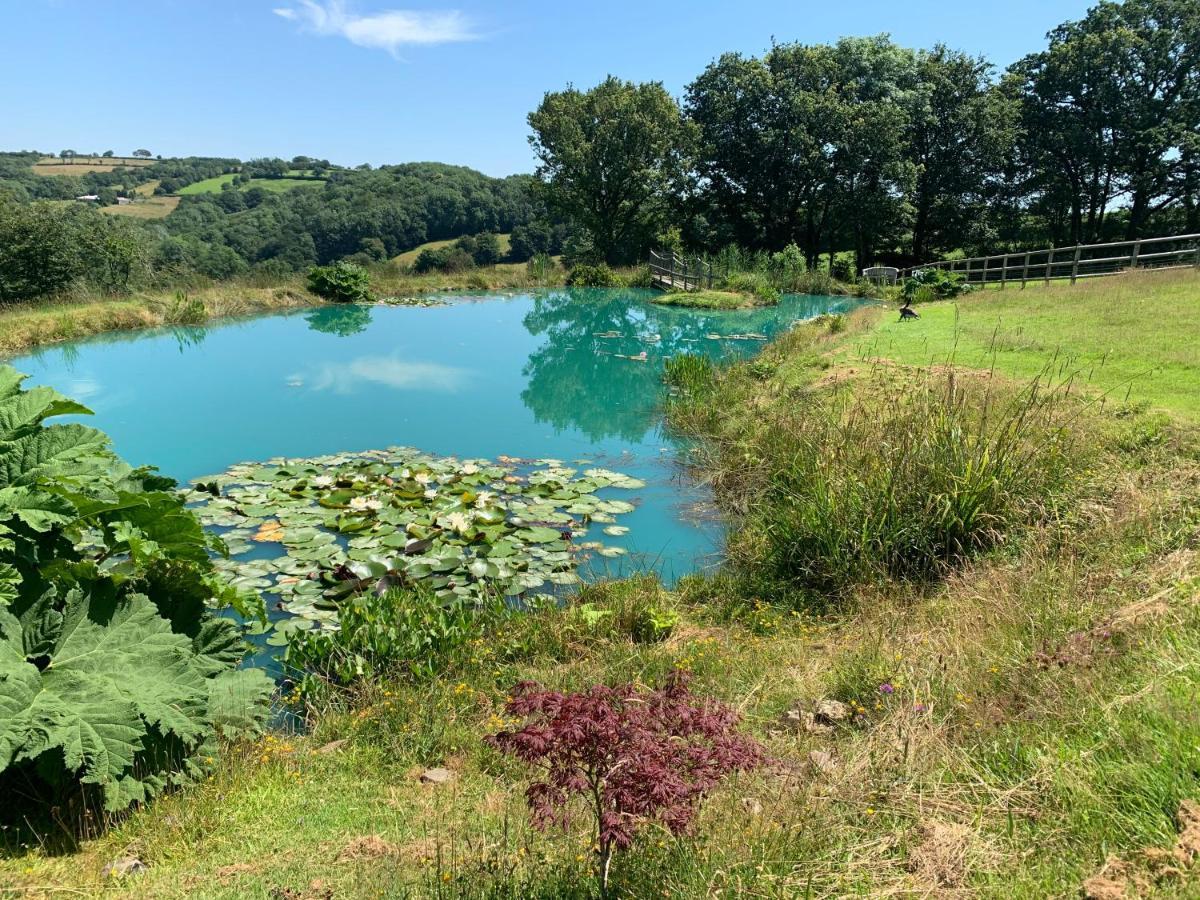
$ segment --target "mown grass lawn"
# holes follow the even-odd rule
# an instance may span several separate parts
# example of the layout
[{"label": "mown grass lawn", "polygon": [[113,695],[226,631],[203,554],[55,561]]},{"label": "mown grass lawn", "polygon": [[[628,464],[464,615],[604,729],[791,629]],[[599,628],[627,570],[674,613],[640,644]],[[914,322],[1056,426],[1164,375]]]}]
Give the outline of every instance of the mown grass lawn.
[{"label": "mown grass lawn", "polygon": [[1144,403],[1200,423],[1200,276],[1200,272],[1180,271],[1138,273],[1097,279],[1071,286],[1067,284],[974,293],[961,299],[916,307],[921,319],[902,323],[894,313],[880,313],[878,325],[841,347],[836,358],[841,365],[853,365],[877,359],[910,366],[955,364],[969,369],[995,370],[1016,378],[1030,378],[1047,369],[1062,377],[1075,373],[1079,386],[1116,403]]}]

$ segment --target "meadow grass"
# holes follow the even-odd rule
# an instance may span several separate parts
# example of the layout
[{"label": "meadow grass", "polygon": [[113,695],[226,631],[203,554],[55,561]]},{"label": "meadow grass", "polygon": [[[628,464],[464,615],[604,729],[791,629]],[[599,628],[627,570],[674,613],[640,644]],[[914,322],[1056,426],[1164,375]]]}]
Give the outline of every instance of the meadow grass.
[{"label": "meadow grass", "polygon": [[146,198],[133,203],[121,205],[112,205],[100,207],[100,211],[107,214],[125,216],[143,219],[159,219],[167,217],[179,206],[181,200],[180,196],[154,196],[142,195]]},{"label": "meadow grass", "polygon": [[[426,250],[438,250],[453,245],[457,239],[448,239],[427,242],[393,257],[392,262],[404,266],[411,266],[422,252]],[[500,233],[496,235],[498,240],[499,248],[502,257],[508,254],[511,248],[511,233]]]},{"label": "meadow grass", "polygon": [[[72,340],[110,331],[135,330],[173,324],[170,311],[176,307],[178,287],[141,291],[125,296],[100,295],[83,289],[47,301],[0,307],[0,357],[15,355],[42,345]],[[371,285],[374,295],[406,297],[447,293],[509,292],[563,284],[567,272],[556,266],[542,280],[532,277],[524,264],[504,264],[458,273],[408,274],[392,264],[383,264],[371,270]],[[320,305],[326,302],[308,291],[301,276],[280,280],[275,278],[261,279],[252,275],[238,281],[212,283],[203,280],[182,288],[190,298],[203,304],[204,320],[263,313],[278,309]]]},{"label": "meadow grass", "polygon": [[[710,795],[690,836],[649,828],[613,865],[614,894],[625,897],[1079,896],[1084,882],[1104,870],[1128,896],[1197,896],[1200,873],[1182,861],[1180,806],[1200,793],[1200,433],[1185,416],[1108,403],[1066,390],[1055,394],[1048,425],[1066,424],[1079,466],[1060,486],[1055,515],[1011,516],[992,523],[1001,539],[919,578],[883,574],[849,579],[836,607],[791,606],[769,591],[749,590],[738,565],[684,579],[670,592],[649,577],[586,586],[572,601],[503,618],[432,679],[388,678],[362,685],[314,718],[308,734],[273,733],[254,743],[226,748],[211,779],[141,809],[67,853],[28,834],[0,836],[0,887],[22,897],[70,893],[119,897],[594,897],[592,833],[582,817],[567,832],[536,833],[525,812],[526,770],[485,745],[483,736],[510,725],[501,706],[511,685],[526,678],[566,691],[599,682],[657,684],[671,671],[691,672],[693,690],[733,704],[776,762],[762,771],[734,778]],[[963,449],[987,447],[986,436],[1013,430],[1024,440],[1043,434],[1040,422],[1018,427],[998,412],[981,424],[987,397],[1021,396],[1022,370],[960,371],[887,360],[864,366],[854,348],[878,340],[882,319],[868,313],[801,326],[767,347],[758,359],[720,371],[680,357],[668,373],[675,426],[708,431],[744,452],[744,474],[727,465],[726,513],[743,518],[762,504],[730,503],[775,470],[776,454],[795,454],[795,439],[764,442],[763,431],[814,428],[819,414],[840,423],[853,406],[882,412],[871,427],[879,438],[893,395],[929,391],[913,400],[917,424],[938,426],[927,410],[960,427]],[[680,622],[663,642],[640,642],[634,625],[650,607],[675,611]],[[850,717],[830,729],[808,729],[795,715],[823,699],[846,703]],[[149,867],[128,879],[102,878],[104,864],[132,854]],[[890,460],[889,447],[868,445],[832,464],[870,467],[869,450]],[[437,764],[455,773],[448,784],[422,784],[422,769]],[[1152,355],[1137,339],[1159,324],[1141,320],[1126,352]],[[724,415],[701,416],[692,396],[707,397]],[[700,466],[722,457],[701,442]],[[792,419],[798,406],[812,407],[810,422]],[[1048,348],[1035,377],[1057,358]],[[814,472],[815,460],[802,458],[797,471]],[[1174,283],[1149,281],[1143,292]]]}]

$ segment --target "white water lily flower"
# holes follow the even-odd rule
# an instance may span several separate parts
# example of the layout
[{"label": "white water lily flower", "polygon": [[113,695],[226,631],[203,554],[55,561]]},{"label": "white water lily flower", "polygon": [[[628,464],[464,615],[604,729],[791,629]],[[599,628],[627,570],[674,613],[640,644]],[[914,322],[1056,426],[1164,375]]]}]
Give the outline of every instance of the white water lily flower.
[{"label": "white water lily flower", "polygon": [[413,476],[413,480],[420,484],[425,485],[430,484],[432,480],[431,476],[427,473],[423,472],[418,472]]},{"label": "white water lily flower", "polygon": [[361,473],[357,473],[352,476],[352,482],[357,483],[362,483],[368,481],[367,476]]},{"label": "white water lily flower", "polygon": [[460,468],[460,473],[466,475],[471,475],[479,472],[479,467],[472,463],[467,463]]},{"label": "white water lily flower", "polygon": [[433,488],[424,490],[424,496],[429,499],[435,499],[438,495],[438,491]]},{"label": "white water lily flower", "polygon": [[476,508],[484,508],[490,503],[495,496],[493,492],[487,491],[481,491],[477,496],[475,503]]},{"label": "white water lily flower", "polygon": [[349,504],[350,508],[357,511],[372,510],[378,510],[382,508],[382,502],[378,499],[360,496],[352,498]]},{"label": "white water lily flower", "polygon": [[443,525],[461,533],[466,531],[471,524],[471,520],[469,516],[460,512],[453,512],[442,517]]},{"label": "white water lily flower", "polygon": [[322,488],[331,487],[334,483],[334,479],[332,476],[324,475],[314,477],[311,481],[312,485],[316,487]]}]

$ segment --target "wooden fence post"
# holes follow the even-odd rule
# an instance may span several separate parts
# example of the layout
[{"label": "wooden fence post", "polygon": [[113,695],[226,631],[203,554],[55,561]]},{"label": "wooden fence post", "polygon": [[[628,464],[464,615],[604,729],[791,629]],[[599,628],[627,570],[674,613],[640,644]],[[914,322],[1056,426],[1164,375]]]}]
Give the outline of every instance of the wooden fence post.
[{"label": "wooden fence post", "polygon": [[1004,290],[1006,285],[1007,277],[1007,271],[1009,258],[1009,254],[1005,254],[1002,258],[1001,269],[1001,274],[1000,289]]},{"label": "wooden fence post", "polygon": [[1044,285],[1048,286],[1050,282],[1051,274],[1055,252],[1055,248],[1050,248],[1047,252],[1047,257],[1044,274]]},{"label": "wooden fence post", "polygon": [[1021,289],[1024,290],[1028,279],[1029,270],[1031,255],[1031,251],[1026,251],[1024,256],[1021,280]]},{"label": "wooden fence post", "polygon": [[1140,253],[1141,245],[1141,241],[1140,239],[1134,242],[1131,253],[1130,268],[1132,269],[1136,269],[1138,265],[1138,260]]},{"label": "wooden fence post", "polygon": [[1193,266],[1198,269],[1200,269],[1200,240],[1193,241],[1192,247],[1193,251]]},{"label": "wooden fence post", "polygon": [[1077,279],[1082,246],[1077,244],[1074,250],[1071,275],[1071,284],[1074,285]]}]

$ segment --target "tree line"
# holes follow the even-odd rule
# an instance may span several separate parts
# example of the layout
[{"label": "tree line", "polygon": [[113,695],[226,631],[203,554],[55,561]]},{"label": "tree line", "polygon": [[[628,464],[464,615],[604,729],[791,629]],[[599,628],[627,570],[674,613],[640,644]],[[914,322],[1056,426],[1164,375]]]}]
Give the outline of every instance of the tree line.
[{"label": "tree line", "polygon": [[759,57],[730,52],[711,62],[675,100],[660,83],[634,84],[612,76],[592,89],[549,92],[528,118],[538,163],[536,195],[552,210],[579,226],[588,245],[581,251],[612,263],[642,259],[651,246],[671,243],[674,228],[688,247],[712,251],[731,244],[776,252],[794,243],[812,268],[824,254],[853,250],[858,268],[876,262],[920,262],[951,251],[992,252],[1200,229],[1200,5],[1192,0],[1103,0],[1080,20],[1062,24],[1047,35],[1047,46],[999,72],[991,63],[940,44],[922,51],[901,47],[885,36],[843,39],[834,44],[775,43]]}]

